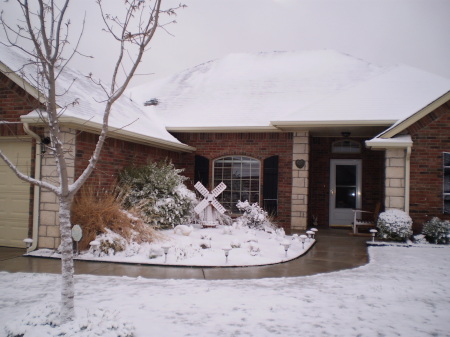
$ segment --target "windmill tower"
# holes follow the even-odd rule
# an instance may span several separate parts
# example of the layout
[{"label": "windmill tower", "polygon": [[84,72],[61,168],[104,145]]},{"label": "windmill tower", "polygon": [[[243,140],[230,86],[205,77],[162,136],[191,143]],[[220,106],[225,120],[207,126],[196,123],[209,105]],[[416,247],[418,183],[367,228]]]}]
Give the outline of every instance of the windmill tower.
[{"label": "windmill tower", "polygon": [[200,183],[202,182],[197,182],[194,186],[204,198],[193,210],[199,215],[204,212],[204,216],[202,220],[203,227],[215,227],[219,224],[218,220],[218,216],[217,212],[224,214],[227,210],[215,199],[228,187],[222,182],[217,186],[210,192]]}]

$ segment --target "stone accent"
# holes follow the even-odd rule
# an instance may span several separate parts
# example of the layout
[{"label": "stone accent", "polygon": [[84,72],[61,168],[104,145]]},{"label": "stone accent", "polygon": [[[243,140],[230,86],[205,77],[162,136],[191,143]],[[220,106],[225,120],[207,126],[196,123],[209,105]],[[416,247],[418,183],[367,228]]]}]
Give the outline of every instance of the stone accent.
[{"label": "stone accent", "polygon": [[[293,136],[292,186],[291,217],[291,228],[297,230],[303,230],[307,228],[308,210],[308,198],[309,176],[309,131],[303,132],[295,132]],[[304,167],[300,169],[295,165],[295,160],[305,160],[306,163]]]},{"label": "stone accent", "polygon": [[[41,192],[40,214],[39,225],[39,233],[38,248],[45,248],[54,249],[58,248],[60,242],[59,227],[59,207],[58,200],[55,194],[49,191],[42,189]],[[69,182],[72,183],[74,179],[75,167],[75,147],[76,131],[71,129],[67,128],[63,129],[62,140],[65,145],[67,167],[68,167]],[[41,170],[42,180],[58,186],[58,173],[55,161],[52,155],[47,150],[42,159],[42,168]]]},{"label": "stone accent", "polygon": [[387,149],[385,156],[385,209],[396,209],[405,210],[405,168],[406,150],[402,149]]}]

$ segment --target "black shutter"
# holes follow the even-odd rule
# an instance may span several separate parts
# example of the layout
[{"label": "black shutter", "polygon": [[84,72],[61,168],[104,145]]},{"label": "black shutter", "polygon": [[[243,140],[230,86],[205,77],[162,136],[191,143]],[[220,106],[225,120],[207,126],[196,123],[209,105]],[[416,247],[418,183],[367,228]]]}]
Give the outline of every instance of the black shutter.
[{"label": "black shutter", "polygon": [[194,184],[198,182],[199,181],[207,188],[208,188],[209,180],[209,159],[205,157],[196,154],[195,159],[195,175],[194,180],[195,178]]},{"label": "black shutter", "polygon": [[277,215],[278,201],[278,166],[279,156],[272,156],[264,160],[263,179],[263,202],[264,210],[270,214],[268,215]]}]

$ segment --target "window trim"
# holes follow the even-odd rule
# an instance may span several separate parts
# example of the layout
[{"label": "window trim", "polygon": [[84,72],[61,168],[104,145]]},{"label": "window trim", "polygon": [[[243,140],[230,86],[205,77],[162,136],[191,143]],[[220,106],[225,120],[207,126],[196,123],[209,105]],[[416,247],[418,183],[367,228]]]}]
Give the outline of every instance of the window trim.
[{"label": "window trim", "polygon": [[[261,185],[263,176],[262,171],[262,160],[250,156],[244,155],[239,155],[233,154],[235,155],[227,155],[216,158],[212,162],[212,185],[214,189],[217,185],[216,184],[216,164],[217,162],[226,158],[241,158],[240,162],[243,162],[242,158],[246,158],[257,162],[259,166],[258,171],[258,192],[257,190],[258,197],[258,201],[252,200],[247,200],[252,203],[257,201],[259,205],[261,201]],[[217,199],[228,211],[232,215],[241,214],[237,212],[233,212],[233,207],[239,200],[233,201],[231,195],[231,210],[227,206],[229,205],[223,205],[223,201],[220,194]],[[222,179],[218,183],[223,182],[227,185],[227,189],[223,193],[227,191],[234,193],[230,186]],[[242,196],[242,185],[239,191],[239,195]],[[250,193],[256,191],[250,190]],[[230,179],[231,182],[234,179]],[[245,201],[244,199],[240,201]],[[242,167],[241,170],[242,173]]]},{"label": "window trim", "polygon": [[[347,139],[342,139],[332,142],[331,147],[331,151],[332,153],[341,154],[360,154],[362,150],[361,147],[361,143],[355,140]],[[351,145],[347,147],[343,144],[348,144]],[[352,151],[352,149],[356,149],[357,147],[357,151]],[[343,145],[339,145],[337,144],[342,143]],[[336,146],[340,146],[337,149]],[[353,145],[357,145],[358,146],[353,146]]]},{"label": "window trim", "polygon": [[[443,199],[442,210],[443,214],[450,214],[450,189],[448,191],[445,189],[446,175],[446,170],[447,170],[449,177],[446,179],[450,179],[450,152],[443,152],[442,158],[443,162],[442,161],[443,168],[442,185]],[[448,203],[447,207],[446,208],[446,203]]]}]

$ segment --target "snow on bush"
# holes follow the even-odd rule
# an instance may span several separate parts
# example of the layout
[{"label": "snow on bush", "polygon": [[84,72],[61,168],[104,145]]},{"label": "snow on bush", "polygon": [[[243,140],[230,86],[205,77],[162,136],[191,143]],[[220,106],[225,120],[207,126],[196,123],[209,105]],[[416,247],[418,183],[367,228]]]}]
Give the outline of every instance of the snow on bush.
[{"label": "snow on bush", "polygon": [[167,161],[156,163],[148,163],[146,166],[138,168],[129,168],[122,171],[119,176],[121,189],[123,194],[124,206],[135,211],[147,223],[160,228],[170,228],[178,224],[186,223],[191,219],[196,198],[194,193],[186,188],[183,182],[188,178],[181,175],[182,169],[176,169],[172,163]]},{"label": "snow on bush", "polygon": [[134,337],[135,328],[131,323],[123,321],[120,316],[119,312],[106,309],[76,309],[77,319],[61,325],[59,317],[60,307],[55,304],[47,304],[40,306],[36,306],[28,312],[24,318],[19,318],[9,322],[5,325],[4,329],[8,337],[46,336],[87,337],[95,336],[110,337]]},{"label": "snow on bush", "polygon": [[378,219],[377,226],[379,231],[378,234],[380,238],[385,239],[404,242],[409,239],[412,235],[412,220],[409,215],[404,212],[400,210],[395,209],[391,209],[381,213]]},{"label": "snow on bush", "polygon": [[441,220],[437,217],[433,217],[432,219],[424,224],[422,232],[423,234],[429,242],[439,244],[449,244],[450,225],[450,221],[446,220]]},{"label": "snow on bush", "polygon": [[243,201],[239,201],[236,205],[239,210],[243,212],[242,216],[238,218],[238,221],[242,223],[242,224],[251,228],[263,230],[268,229],[266,228],[274,229],[275,227],[271,222],[269,218],[268,213],[265,211],[256,203],[251,204],[247,201],[241,202]]}]

